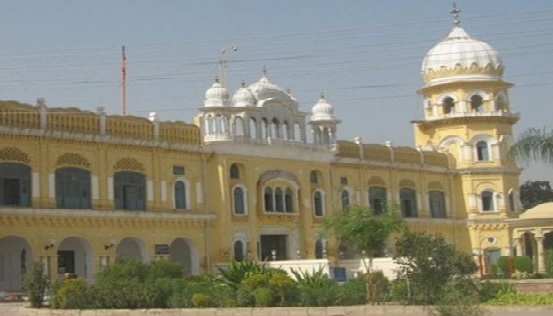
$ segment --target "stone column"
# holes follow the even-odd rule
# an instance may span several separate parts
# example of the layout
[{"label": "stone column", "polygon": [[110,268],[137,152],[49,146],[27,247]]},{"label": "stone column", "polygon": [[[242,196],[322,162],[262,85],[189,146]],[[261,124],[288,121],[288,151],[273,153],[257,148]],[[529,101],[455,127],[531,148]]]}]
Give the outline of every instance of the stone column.
[{"label": "stone column", "polygon": [[523,241],[523,238],[514,238],[513,240],[515,244],[516,250],[516,255],[519,256],[523,256],[523,249],[522,245]]},{"label": "stone column", "polygon": [[536,257],[537,255],[537,267],[536,272],[541,273],[545,272],[544,260],[544,256],[543,237],[535,237],[537,245],[537,252]]}]

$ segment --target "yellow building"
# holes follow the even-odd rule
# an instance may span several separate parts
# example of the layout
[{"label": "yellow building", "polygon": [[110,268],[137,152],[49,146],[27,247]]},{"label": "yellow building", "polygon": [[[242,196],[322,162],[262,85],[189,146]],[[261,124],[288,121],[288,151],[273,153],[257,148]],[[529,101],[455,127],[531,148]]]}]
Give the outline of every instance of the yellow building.
[{"label": "yellow building", "polygon": [[[248,86],[244,85],[232,95],[217,81],[205,92],[205,101],[193,124],[159,121],[154,113],[147,118],[106,115],[103,109],[92,112],[71,108],[48,108],[42,99],[35,106],[6,101],[0,104],[0,290],[16,291],[20,289],[20,277],[33,260],[43,262],[52,280],[72,271],[92,282],[97,271],[121,257],[136,257],[146,261],[168,258],[182,263],[186,274],[213,271],[214,264],[245,258],[280,260],[328,258],[334,263],[356,254],[333,241],[319,239],[318,226],[325,215],[358,204],[382,212],[386,204],[398,203],[409,225],[415,230],[440,233],[466,253],[483,254],[494,260],[500,255],[510,255],[512,248],[510,224],[517,217],[519,169],[507,159],[507,151],[512,140],[512,127],[520,117],[510,109],[508,90],[512,85],[502,80],[504,68],[498,53],[487,44],[469,36],[457,22],[449,35],[428,52],[423,61],[423,87],[418,91],[423,97],[424,117],[414,123],[415,147],[398,147],[391,144],[364,144],[359,137],[352,142],[337,140],[338,120],[331,105],[322,96],[310,113],[302,112],[293,96],[270,81],[265,71],[260,80]],[[308,132],[313,134],[313,141],[306,140]]]}]

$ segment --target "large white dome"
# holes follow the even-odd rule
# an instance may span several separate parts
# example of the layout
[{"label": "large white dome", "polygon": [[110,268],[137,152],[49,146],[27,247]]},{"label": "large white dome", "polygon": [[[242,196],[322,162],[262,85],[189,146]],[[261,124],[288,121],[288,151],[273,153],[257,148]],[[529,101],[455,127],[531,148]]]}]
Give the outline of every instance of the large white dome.
[{"label": "large white dome", "polygon": [[255,106],[257,101],[255,97],[252,93],[248,88],[246,88],[244,83],[242,83],[242,87],[238,89],[232,98],[233,105],[236,107],[246,107]]},{"label": "large white dome", "polygon": [[503,72],[503,66],[502,61],[497,51],[488,44],[482,41],[476,39],[467,34],[464,29],[457,25],[452,30],[447,37],[432,48],[426,55],[422,63],[422,74],[427,86],[459,80],[479,81],[486,80],[496,80],[501,79]]},{"label": "large white dome", "polygon": [[271,82],[268,78],[265,69],[263,75],[258,82],[256,82],[248,86],[247,88],[253,95],[257,101],[257,106],[261,107],[268,101],[276,101],[297,108],[297,102],[295,98],[289,93],[283,89],[276,85]]}]

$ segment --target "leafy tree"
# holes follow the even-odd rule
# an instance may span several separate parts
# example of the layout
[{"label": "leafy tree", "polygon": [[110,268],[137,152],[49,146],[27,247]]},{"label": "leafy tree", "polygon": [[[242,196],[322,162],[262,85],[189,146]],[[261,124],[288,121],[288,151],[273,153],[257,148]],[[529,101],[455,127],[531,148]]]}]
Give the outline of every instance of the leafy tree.
[{"label": "leafy tree", "polygon": [[32,307],[38,308],[41,307],[44,300],[44,296],[49,285],[49,279],[45,272],[43,264],[40,262],[33,262],[31,267],[23,277],[23,286],[26,293],[28,297]]},{"label": "leafy tree", "polygon": [[552,189],[549,181],[527,181],[520,186],[520,198],[522,205],[523,209],[529,209],[539,204],[553,201],[553,189]]},{"label": "leafy tree", "polygon": [[522,132],[517,141],[510,149],[510,155],[517,160],[521,162],[538,161],[543,161],[547,163],[553,164],[553,130],[549,131],[545,129],[530,128]]},{"label": "leafy tree", "polygon": [[380,214],[376,214],[368,208],[356,206],[353,206],[344,211],[336,212],[323,220],[322,227],[322,235],[333,236],[338,240],[344,241],[351,245],[359,252],[365,254],[368,258],[368,265],[363,259],[363,262],[368,273],[366,275],[367,301],[376,302],[376,290],[377,284],[373,284],[372,274],[373,260],[384,248],[388,239],[393,233],[398,232],[405,227],[405,223],[398,212],[397,208],[391,208],[387,211]]},{"label": "leafy tree", "polygon": [[475,272],[477,268],[475,263],[472,257],[456,250],[454,245],[448,244],[442,236],[438,235],[432,235],[422,232],[411,232],[407,231],[396,241],[396,261],[401,267],[402,273],[406,276],[408,281],[414,288],[420,292],[425,303],[436,303],[443,289],[452,281],[459,282]]}]

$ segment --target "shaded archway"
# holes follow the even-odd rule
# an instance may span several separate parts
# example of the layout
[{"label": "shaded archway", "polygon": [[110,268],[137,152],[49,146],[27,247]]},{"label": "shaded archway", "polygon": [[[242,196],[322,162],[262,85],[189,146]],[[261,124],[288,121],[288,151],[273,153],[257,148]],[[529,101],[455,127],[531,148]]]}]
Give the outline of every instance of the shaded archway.
[{"label": "shaded archway", "polygon": [[32,263],[32,250],[29,244],[25,239],[18,236],[7,236],[0,239],[0,291],[14,292],[18,292],[22,291],[22,287],[21,280],[27,269]]},{"label": "shaded archway", "polygon": [[182,265],[183,269],[183,275],[187,276],[198,273],[198,262],[196,253],[192,243],[182,238],[176,238],[171,244],[169,250],[169,256],[171,260],[177,262]]},{"label": "shaded archway", "polygon": [[85,238],[73,236],[65,238],[60,244],[57,250],[57,278],[62,279],[65,273],[73,273],[78,277],[84,278],[89,282],[93,282],[95,274],[94,269],[94,254],[89,242]]},{"label": "shaded archway", "polygon": [[142,262],[148,262],[149,260],[144,242],[140,239],[135,237],[128,237],[121,240],[117,246],[116,251],[116,255],[117,259],[136,259]]}]

